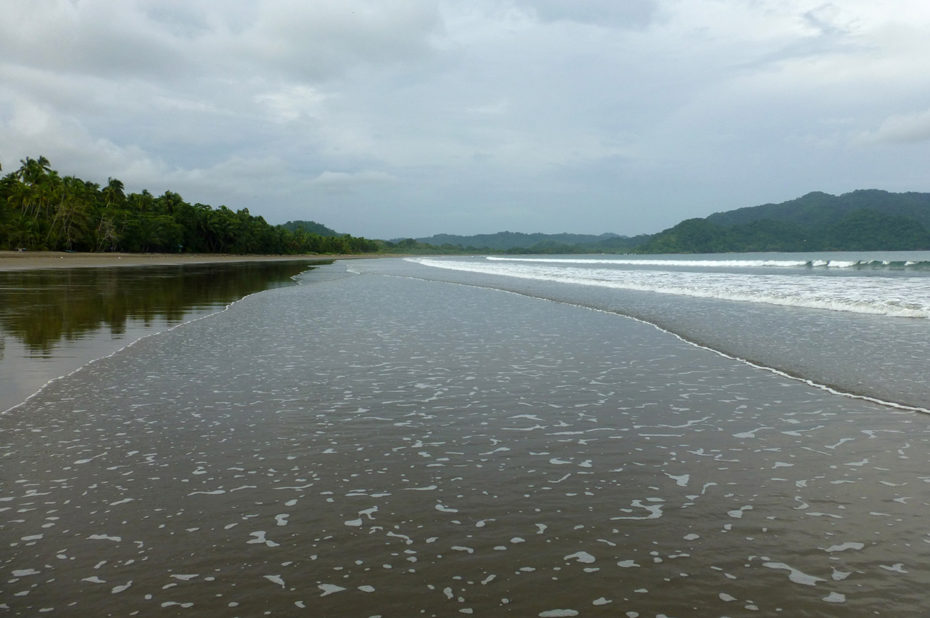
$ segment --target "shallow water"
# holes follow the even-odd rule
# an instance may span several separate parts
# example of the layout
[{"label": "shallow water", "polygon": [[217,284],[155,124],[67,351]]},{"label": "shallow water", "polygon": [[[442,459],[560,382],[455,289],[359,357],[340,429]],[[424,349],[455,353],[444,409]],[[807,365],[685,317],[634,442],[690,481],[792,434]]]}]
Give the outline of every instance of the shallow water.
[{"label": "shallow water", "polygon": [[249,262],[230,264],[97,268],[78,268],[0,272],[0,412],[20,402],[50,380],[74,370],[93,360],[110,354],[141,337],[162,331],[199,316],[215,312],[243,296],[266,289],[294,284],[292,278],[307,268],[310,260],[279,262]]},{"label": "shallow water", "polygon": [[305,275],[303,285],[252,295],[222,312],[149,338],[52,384],[24,405],[0,417],[0,571],[0,602],[12,615],[67,614],[325,615],[330,616],[489,615],[546,616],[919,615],[925,612],[930,535],[923,519],[930,497],[928,417],[833,394],[694,346],[644,323],[603,311],[470,285],[422,279],[425,268],[383,260],[334,265]]},{"label": "shallow water", "polygon": [[[430,267],[407,269],[409,276],[496,288],[614,312],[656,324],[695,343],[844,392],[930,412],[930,382],[926,378],[926,360],[930,355],[930,251],[832,254],[787,254],[708,256],[605,258],[456,258],[416,260]],[[377,264],[378,272],[390,273],[397,265]],[[815,263],[825,266],[797,266]]]}]

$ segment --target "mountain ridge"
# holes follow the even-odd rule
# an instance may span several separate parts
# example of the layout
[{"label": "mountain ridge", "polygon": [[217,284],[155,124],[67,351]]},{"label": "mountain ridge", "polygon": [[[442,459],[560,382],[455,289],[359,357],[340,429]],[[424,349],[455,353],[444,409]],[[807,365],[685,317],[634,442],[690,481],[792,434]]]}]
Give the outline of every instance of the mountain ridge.
[{"label": "mountain ridge", "polygon": [[416,241],[438,246],[446,245],[502,250],[518,248],[528,248],[543,243],[566,245],[581,245],[594,244],[621,236],[612,233],[590,234],[558,233],[554,234],[536,233],[528,233],[504,231],[490,234],[460,235],[443,233],[421,238],[415,238]]},{"label": "mountain ridge", "polygon": [[705,218],[689,219],[651,236],[648,241],[636,248],[638,252],[661,253],[702,253],[770,251],[915,250],[930,250],[930,193],[896,193],[875,189],[861,189],[837,196],[817,191],[777,204],[768,204],[715,213]]},{"label": "mountain ridge", "polygon": [[836,196],[818,190],[781,203],[770,203],[714,213],[706,217],[687,219],[657,233],[630,237],[614,233],[590,234],[530,234],[506,231],[493,234],[461,235],[441,234],[415,239],[415,242],[452,250],[482,250],[517,253],[700,253],[778,251],[889,250],[930,250],[930,193],[911,192],[895,193],[877,189],[860,189]]},{"label": "mountain ridge", "polygon": [[771,203],[755,206],[744,207],[728,211],[713,213],[704,219],[719,225],[733,225],[771,218],[775,214],[778,220],[792,221],[799,224],[822,225],[828,222],[827,217],[845,214],[858,209],[878,210],[890,215],[905,216],[915,218],[925,226],[930,226],[930,193],[907,192],[894,193],[878,189],[858,189],[844,194],[834,195],[819,191],[810,192],[798,198],[779,203]]}]

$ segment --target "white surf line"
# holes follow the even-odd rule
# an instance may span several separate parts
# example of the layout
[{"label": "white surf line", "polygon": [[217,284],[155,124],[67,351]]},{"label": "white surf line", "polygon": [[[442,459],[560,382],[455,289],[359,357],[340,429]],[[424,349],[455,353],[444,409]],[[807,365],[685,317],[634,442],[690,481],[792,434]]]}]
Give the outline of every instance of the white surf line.
[{"label": "white surf line", "polygon": [[[69,377],[100,361],[110,358],[146,339],[167,333],[184,326],[224,313],[234,305],[251,297],[277,288],[272,288],[252,293],[235,300],[218,310],[152,333],[144,335],[123,346],[107,355],[92,359],[73,370],[63,375],[50,379],[22,401],[0,412],[0,415],[5,415],[22,406],[40,394],[48,387],[58,381]],[[299,281],[294,280],[296,285],[302,285]]]},{"label": "white surf line", "polygon": [[[691,340],[677,333],[644,319],[617,312],[587,307],[583,305],[574,305],[580,307],[624,317],[652,326],[662,332],[670,334],[686,344],[715,353],[722,357],[742,363],[757,369],[761,369],[791,380],[800,382],[812,387],[822,390],[831,394],[864,401],[896,409],[930,415],[930,409],[896,402],[888,401],[866,395],[862,395],[840,390],[828,385],[817,382],[808,378],[793,375],[777,368],[764,365],[754,361],[739,357]],[[564,303],[573,305],[573,303]]]},{"label": "white surf line", "polygon": [[[729,287],[731,291],[696,289],[680,282],[656,286],[649,283],[613,280],[609,277],[600,276],[592,278],[553,279],[548,272],[530,272],[514,273],[485,268],[480,264],[469,267],[468,263],[423,259],[405,258],[410,262],[433,268],[534,281],[539,281],[602,288],[613,290],[618,289],[707,299],[804,308],[858,314],[925,319],[930,318],[925,306],[918,309],[907,308],[902,304],[889,303],[882,307],[861,303],[852,299],[826,299],[815,296],[803,295],[799,298],[790,299],[778,294],[757,294],[746,290],[744,286]],[[652,275],[662,276],[682,274],[664,270],[660,271],[650,271]],[[731,276],[724,274],[707,272],[708,276],[714,278]],[[896,305],[898,310],[891,310]],[[775,275],[781,278],[785,275]]]},{"label": "white surf line", "polygon": [[888,401],[869,396],[842,391],[828,385],[819,383],[807,378],[796,376],[779,369],[724,352],[689,339],[648,320],[620,312],[597,308],[561,300],[557,300],[538,296],[522,292],[469,283],[453,282],[416,276],[383,274],[385,276],[471,287],[518,295],[524,297],[548,302],[552,302],[630,319],[653,327],[662,332],[670,335],[689,345],[712,352],[724,358],[742,363],[754,368],[770,372],[784,378],[803,383],[831,394],[868,402],[890,408],[930,415],[930,409],[901,403]]}]

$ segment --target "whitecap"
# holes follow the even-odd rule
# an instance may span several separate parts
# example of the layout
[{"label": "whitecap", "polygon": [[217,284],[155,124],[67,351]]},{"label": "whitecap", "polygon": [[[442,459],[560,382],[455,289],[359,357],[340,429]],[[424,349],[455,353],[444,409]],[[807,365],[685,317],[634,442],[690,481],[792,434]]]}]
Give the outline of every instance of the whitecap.
[{"label": "whitecap", "polygon": [[112,536],[101,534],[95,534],[87,537],[90,540],[106,540],[116,542],[121,542],[122,538],[118,536]]},{"label": "whitecap", "polygon": [[829,553],[846,551],[851,549],[856,550],[860,550],[864,548],[864,544],[860,542],[846,542],[841,544],[828,547],[825,551]]},{"label": "whitecap", "polygon": [[744,511],[752,510],[752,505],[746,505],[737,509],[728,511],[728,515],[733,518],[739,519],[742,518]]},{"label": "whitecap", "polygon": [[[645,516],[618,516],[609,518],[612,520],[642,520],[657,519],[662,517],[662,504],[645,504],[639,499],[632,501],[631,506],[637,507],[645,510],[649,512],[649,515]],[[631,512],[631,509],[620,509],[624,511]],[[647,501],[659,500],[650,498]]]},{"label": "whitecap", "polygon": [[273,541],[266,539],[266,531],[256,531],[248,533],[255,538],[247,541],[247,544],[264,544],[269,547],[277,547],[279,544]]},{"label": "whitecap", "polygon": [[902,563],[896,563],[892,565],[878,565],[883,569],[889,571],[900,573],[904,574],[908,572],[904,567]]},{"label": "whitecap", "polygon": [[36,570],[32,568],[28,568],[30,569],[13,570],[12,573],[14,577],[21,577],[40,574],[40,571]]},{"label": "whitecap", "polygon": [[323,597],[340,592],[345,590],[345,588],[334,584],[319,584],[318,587],[323,593],[319,596]]},{"label": "whitecap", "polygon": [[571,560],[573,559],[580,563],[588,564],[593,563],[597,560],[595,557],[589,553],[584,551],[578,551],[578,552],[564,556],[562,560]]},{"label": "whitecap", "polygon": [[126,590],[132,586],[133,581],[129,580],[126,584],[114,586],[111,590],[111,594],[118,594]]},{"label": "whitecap", "polygon": [[818,582],[822,582],[827,580],[806,574],[799,570],[784,563],[776,562],[766,562],[762,565],[771,569],[785,570],[789,571],[789,580],[795,583],[811,586],[815,586]]}]

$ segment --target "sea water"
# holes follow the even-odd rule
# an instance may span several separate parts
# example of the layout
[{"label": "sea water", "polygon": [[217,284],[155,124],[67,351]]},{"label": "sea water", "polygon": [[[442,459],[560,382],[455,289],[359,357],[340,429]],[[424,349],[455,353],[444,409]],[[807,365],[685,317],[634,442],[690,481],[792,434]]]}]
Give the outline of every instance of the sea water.
[{"label": "sea water", "polygon": [[[220,313],[148,338],[51,384],[27,403],[0,416],[0,606],[12,615],[71,614],[408,616],[491,615],[546,616],[919,615],[926,612],[930,537],[924,515],[930,502],[930,433],[921,377],[908,381],[897,375],[921,373],[927,344],[927,318],[682,294],[472,271],[477,266],[509,262],[478,257],[434,261],[360,260],[325,267],[304,275],[302,285],[254,294]],[[920,266],[867,267],[880,273],[836,274],[828,267],[701,265],[607,265],[609,269],[770,277],[769,268],[799,268],[773,274],[825,280],[871,276],[896,279],[907,304],[919,298]],[[855,394],[809,372],[842,377],[861,362],[871,377]],[[783,342],[802,359],[782,370],[765,364],[767,348]],[[883,358],[860,357],[862,339],[893,354]],[[902,386],[879,395],[872,390],[887,379]],[[601,271],[605,265],[570,264]]]},{"label": "sea water", "polygon": [[646,320],[699,344],[838,390],[923,409],[930,400],[926,363],[930,350],[930,252],[685,255],[679,256],[492,257],[414,260],[420,264],[447,271],[487,275],[484,285],[501,286],[528,294],[572,302]]}]

